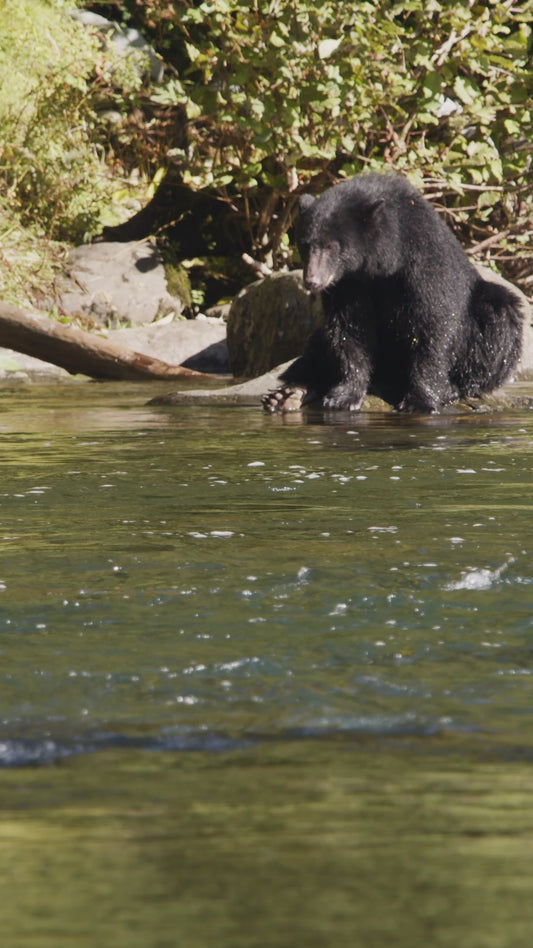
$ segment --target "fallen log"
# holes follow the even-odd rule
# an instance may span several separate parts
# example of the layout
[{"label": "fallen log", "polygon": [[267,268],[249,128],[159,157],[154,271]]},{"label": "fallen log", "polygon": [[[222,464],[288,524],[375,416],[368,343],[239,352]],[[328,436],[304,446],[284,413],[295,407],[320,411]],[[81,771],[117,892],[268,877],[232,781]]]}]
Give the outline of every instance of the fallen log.
[{"label": "fallen log", "polygon": [[211,380],[214,376],[177,365],[171,365],[161,360],[130,350],[91,333],[60,323],[41,315],[31,314],[11,304],[0,302],[0,346],[14,350],[62,367],[72,374],[82,374],[98,379],[131,380],[184,378]]}]

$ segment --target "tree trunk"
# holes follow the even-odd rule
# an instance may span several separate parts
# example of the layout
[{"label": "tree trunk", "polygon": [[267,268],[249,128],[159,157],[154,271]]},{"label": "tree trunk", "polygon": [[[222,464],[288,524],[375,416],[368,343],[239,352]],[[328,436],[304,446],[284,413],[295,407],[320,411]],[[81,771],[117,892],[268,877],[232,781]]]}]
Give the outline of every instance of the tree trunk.
[{"label": "tree trunk", "polygon": [[184,378],[208,379],[214,377],[182,366],[171,365],[165,362],[125,348],[95,335],[54,321],[44,316],[27,313],[13,305],[0,302],[0,346],[15,350],[62,367],[72,374],[83,374],[99,379],[130,380]]}]

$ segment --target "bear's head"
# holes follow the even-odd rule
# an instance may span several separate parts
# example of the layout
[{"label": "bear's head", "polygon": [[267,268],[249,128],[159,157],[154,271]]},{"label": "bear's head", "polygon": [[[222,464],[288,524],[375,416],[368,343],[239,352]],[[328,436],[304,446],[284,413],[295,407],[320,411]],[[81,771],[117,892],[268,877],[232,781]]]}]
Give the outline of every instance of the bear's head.
[{"label": "bear's head", "polygon": [[393,211],[388,205],[385,193],[376,193],[376,187],[366,190],[361,184],[365,176],[339,184],[327,190],[317,199],[308,194],[302,195],[299,202],[299,219],[297,233],[297,241],[304,269],[304,281],[307,288],[316,293],[338,284],[343,279],[392,275],[401,263],[401,250]]}]

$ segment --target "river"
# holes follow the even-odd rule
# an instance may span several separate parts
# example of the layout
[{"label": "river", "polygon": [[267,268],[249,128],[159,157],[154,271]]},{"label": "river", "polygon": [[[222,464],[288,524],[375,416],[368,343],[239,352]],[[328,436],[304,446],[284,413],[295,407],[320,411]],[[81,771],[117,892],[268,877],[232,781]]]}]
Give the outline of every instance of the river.
[{"label": "river", "polygon": [[2,392],[0,518],[0,842],[3,859],[0,893],[2,926],[7,948],[56,948],[60,944],[121,948],[291,948],[295,946],[529,948],[533,930],[533,414],[519,410],[417,417],[311,413],[283,419],[264,415],[258,407],[184,404],[166,408],[146,405],[161,386],[75,383]]}]

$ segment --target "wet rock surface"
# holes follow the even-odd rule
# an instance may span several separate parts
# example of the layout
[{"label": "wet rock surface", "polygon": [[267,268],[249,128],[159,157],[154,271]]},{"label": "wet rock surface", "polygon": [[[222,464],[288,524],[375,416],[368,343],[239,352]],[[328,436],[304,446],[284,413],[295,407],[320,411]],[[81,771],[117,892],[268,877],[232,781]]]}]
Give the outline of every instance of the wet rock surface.
[{"label": "wet rock surface", "polygon": [[[256,405],[258,410],[262,410],[261,405],[262,396],[267,392],[276,389],[279,385],[279,376],[290,363],[282,365],[260,377],[243,383],[232,384],[216,389],[184,389],[155,397],[147,403],[151,405],[167,406],[196,403],[233,404]],[[478,411],[533,410],[533,366],[526,372],[522,373],[513,381],[506,384],[503,388],[477,399],[472,399],[456,402],[443,409],[443,413],[468,413]],[[392,413],[396,410],[376,396],[367,396],[361,407],[360,412],[381,412]],[[323,410],[318,403],[311,402],[303,406],[296,405],[295,410],[279,414],[275,413],[272,417],[290,420],[291,416],[307,410]],[[336,411],[329,414],[341,414]],[[350,413],[355,416],[359,413]]]}]

